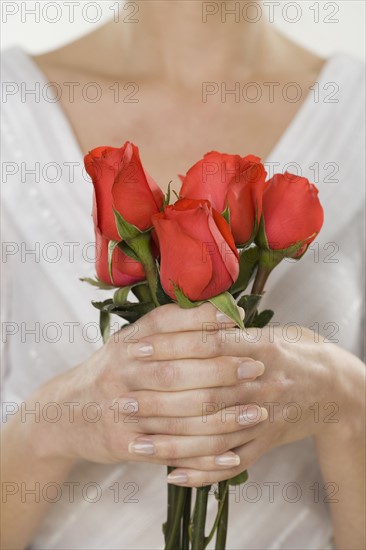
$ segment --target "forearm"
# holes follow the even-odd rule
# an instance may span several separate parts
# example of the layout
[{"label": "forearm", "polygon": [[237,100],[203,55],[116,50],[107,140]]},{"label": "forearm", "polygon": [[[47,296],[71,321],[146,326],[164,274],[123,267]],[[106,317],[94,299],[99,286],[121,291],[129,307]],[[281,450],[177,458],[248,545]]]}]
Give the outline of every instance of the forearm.
[{"label": "forearm", "polygon": [[316,438],[316,442],[321,470],[325,483],[330,483],[339,490],[330,498],[329,502],[334,528],[335,541],[338,549],[347,550],[362,550],[366,547],[364,522],[365,514],[365,428],[364,424],[365,414],[364,391],[364,364],[352,355],[342,351],[340,357],[342,364],[341,373],[338,380],[341,391],[337,398],[339,409],[339,422],[325,427]]},{"label": "forearm", "polygon": [[37,451],[37,442],[33,440],[35,436],[31,424],[21,423],[21,418],[17,414],[4,428],[1,435],[2,445],[1,478],[2,493],[1,536],[1,549],[6,550],[15,549],[19,550],[25,548],[31,541],[43,516],[46,512],[49,504],[42,496],[42,489],[49,483],[61,484],[67,477],[73,465],[71,460],[62,458],[41,456]]}]

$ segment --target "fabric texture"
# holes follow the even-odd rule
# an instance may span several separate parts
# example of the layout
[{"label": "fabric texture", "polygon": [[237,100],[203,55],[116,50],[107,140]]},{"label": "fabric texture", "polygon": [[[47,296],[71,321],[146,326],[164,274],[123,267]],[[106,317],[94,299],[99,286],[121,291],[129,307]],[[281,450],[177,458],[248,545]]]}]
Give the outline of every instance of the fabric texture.
[{"label": "fabric texture", "polygon": [[[80,363],[102,344],[98,334],[98,314],[89,303],[93,299],[103,299],[105,295],[77,279],[94,274],[94,237],[91,217],[92,187],[83,168],[82,153],[58,101],[53,101],[45,78],[27,54],[17,47],[5,53],[3,59],[3,79],[9,91],[3,104],[3,161],[2,198],[3,276],[3,401],[20,403],[44,381]],[[268,171],[297,171],[317,185],[325,212],[325,225],[302,262],[284,261],[271,277],[263,305],[275,309],[275,322],[311,328],[359,356],[362,352],[363,308],[363,265],[362,254],[365,187],[363,117],[364,78],[362,64],[348,56],[336,55],[328,60],[318,78],[319,102],[311,91],[291,124],[265,163]],[[38,550],[133,549],[163,548],[161,525],[166,519],[165,467],[130,463],[108,466],[83,462],[73,471],[69,481],[75,482],[73,496],[69,485],[62,485],[60,498],[52,504],[31,546]],[[250,480],[246,485],[232,490],[228,549],[310,549],[331,548],[332,529],[313,442],[309,439],[271,450],[250,469]],[[211,499],[210,516],[215,513],[215,499]],[[121,144],[126,137],[121,126]]]}]

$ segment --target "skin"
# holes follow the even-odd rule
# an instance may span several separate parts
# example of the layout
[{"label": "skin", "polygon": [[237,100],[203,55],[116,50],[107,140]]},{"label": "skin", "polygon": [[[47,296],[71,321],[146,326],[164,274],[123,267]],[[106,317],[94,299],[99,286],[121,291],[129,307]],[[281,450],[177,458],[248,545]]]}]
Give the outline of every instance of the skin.
[{"label": "skin", "polygon": [[[270,338],[267,328],[259,331],[254,344],[252,331],[242,332],[221,321],[208,335],[204,323],[218,323],[215,310],[209,303],[192,310],[183,310],[174,305],[163,306],[122,331],[85,362],[44,384],[26,402],[30,409],[34,403],[97,402],[102,408],[102,420],[94,424],[86,423],[76,410],[73,424],[63,419],[59,423],[25,422],[16,414],[3,430],[2,480],[28,484],[64,481],[79,459],[103,463],[118,463],[128,460],[174,465],[172,482],[194,487],[227,479],[249,467],[272,447],[314,436],[324,481],[339,483],[338,503],[330,503],[337,548],[364,549],[364,494],[363,401],[364,365],[358,358],[334,345],[317,340],[312,332],[304,328],[296,344],[285,339],[281,327],[277,327]],[[202,81],[232,82],[298,82],[305,95],[322,68],[324,60],[287,41],[261,20],[255,24],[222,23],[218,17],[201,24],[201,2],[140,2],[140,24],[110,24],[74,43],[34,59],[50,80],[60,83],[97,81],[105,92],[97,106],[77,95],[74,102],[61,102],[83,152],[103,143],[119,147],[124,138],[138,143],[143,153],[143,162],[164,190],[176,173],[182,173],[209,149],[268,155],[302,104],[285,102],[279,93],[273,103],[265,99],[257,103],[220,101],[219,96],[203,104],[201,95]],[[3,505],[2,548],[26,548],[48,507],[47,502],[24,502],[16,495]],[[132,81],[138,82],[141,92],[139,104],[115,103],[108,88],[116,82],[123,84]],[[283,412],[291,401],[301,406],[302,416],[297,423],[288,422]],[[337,423],[325,422],[324,408],[329,401],[338,405]],[[250,421],[248,414],[254,403],[258,410],[257,421]],[[246,362],[247,377],[238,379],[238,367]],[[314,422],[313,403],[319,402],[320,421]],[[273,411],[267,403],[280,403]],[[18,517],[22,516],[22,530],[18,526]],[[139,345],[146,352],[138,356]],[[154,351],[146,355],[150,345]]]}]

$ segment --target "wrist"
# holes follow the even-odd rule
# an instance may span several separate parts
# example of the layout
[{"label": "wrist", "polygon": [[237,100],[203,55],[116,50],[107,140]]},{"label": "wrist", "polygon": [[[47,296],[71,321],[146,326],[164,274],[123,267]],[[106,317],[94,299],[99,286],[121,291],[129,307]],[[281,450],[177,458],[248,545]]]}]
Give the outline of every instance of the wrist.
[{"label": "wrist", "polygon": [[16,421],[16,430],[20,439],[24,442],[29,453],[34,459],[43,463],[51,463],[65,469],[71,469],[78,460],[70,451],[69,446],[70,432],[73,426],[67,424],[67,411],[64,404],[71,400],[68,396],[62,395],[62,389],[65,385],[62,376],[48,381],[37,389],[23,404],[23,415],[21,409]]},{"label": "wrist", "polygon": [[[25,418],[25,416],[21,409],[5,426],[3,433],[8,452],[13,456],[15,461],[22,460],[26,457],[28,466],[34,469],[35,475],[37,471],[49,471],[55,476],[67,476],[68,472],[74,467],[76,460],[59,452],[51,452],[50,438],[47,434],[47,429],[35,413],[33,420]],[[23,403],[24,408],[26,406],[29,412],[34,403],[29,401]]]},{"label": "wrist", "polygon": [[324,401],[329,408],[332,404],[333,410],[328,410],[331,414],[326,416],[323,420],[315,439],[344,441],[353,440],[364,433],[365,406],[364,392],[365,382],[365,366],[363,362],[352,354],[336,346],[331,347],[328,352],[328,380],[325,397]]}]

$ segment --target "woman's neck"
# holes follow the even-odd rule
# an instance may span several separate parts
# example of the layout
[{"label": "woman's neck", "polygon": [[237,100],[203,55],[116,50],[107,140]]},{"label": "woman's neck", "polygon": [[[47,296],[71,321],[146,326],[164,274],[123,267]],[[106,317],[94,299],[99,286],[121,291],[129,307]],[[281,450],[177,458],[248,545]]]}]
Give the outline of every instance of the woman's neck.
[{"label": "woman's neck", "polygon": [[230,67],[237,67],[239,62],[248,68],[257,61],[261,50],[261,39],[264,22],[250,23],[243,19],[240,12],[239,23],[236,15],[228,13],[234,5],[243,7],[247,2],[207,2],[180,0],[158,0],[153,2],[147,1],[138,2],[139,8],[139,24],[124,25],[123,29],[125,46],[129,52],[129,61],[154,74],[159,74],[168,80],[183,85],[202,80],[206,73],[212,79],[217,79],[228,73]]},{"label": "woman's neck", "polygon": [[[202,2],[194,0],[143,0],[133,2],[139,9],[134,15],[121,8],[118,22],[112,21],[92,34],[81,39],[79,50],[83,60],[83,70],[90,68],[85,64],[90,42],[93,46],[93,57],[87,61],[93,71],[98,67],[102,75],[115,78],[125,77],[127,72],[131,77],[156,78],[184,88],[193,87],[205,80],[214,81],[226,78],[247,78],[260,72],[261,62],[265,63],[266,53],[275,33],[262,18],[254,24],[242,16],[246,4],[251,18],[255,18],[255,3],[246,1],[236,2]],[[69,64],[77,64],[78,60],[73,57],[75,49],[70,54]],[[235,6],[240,6],[240,10],[235,13],[231,13]],[[63,50],[64,59],[67,52]],[[130,19],[139,21],[133,23]]]}]

